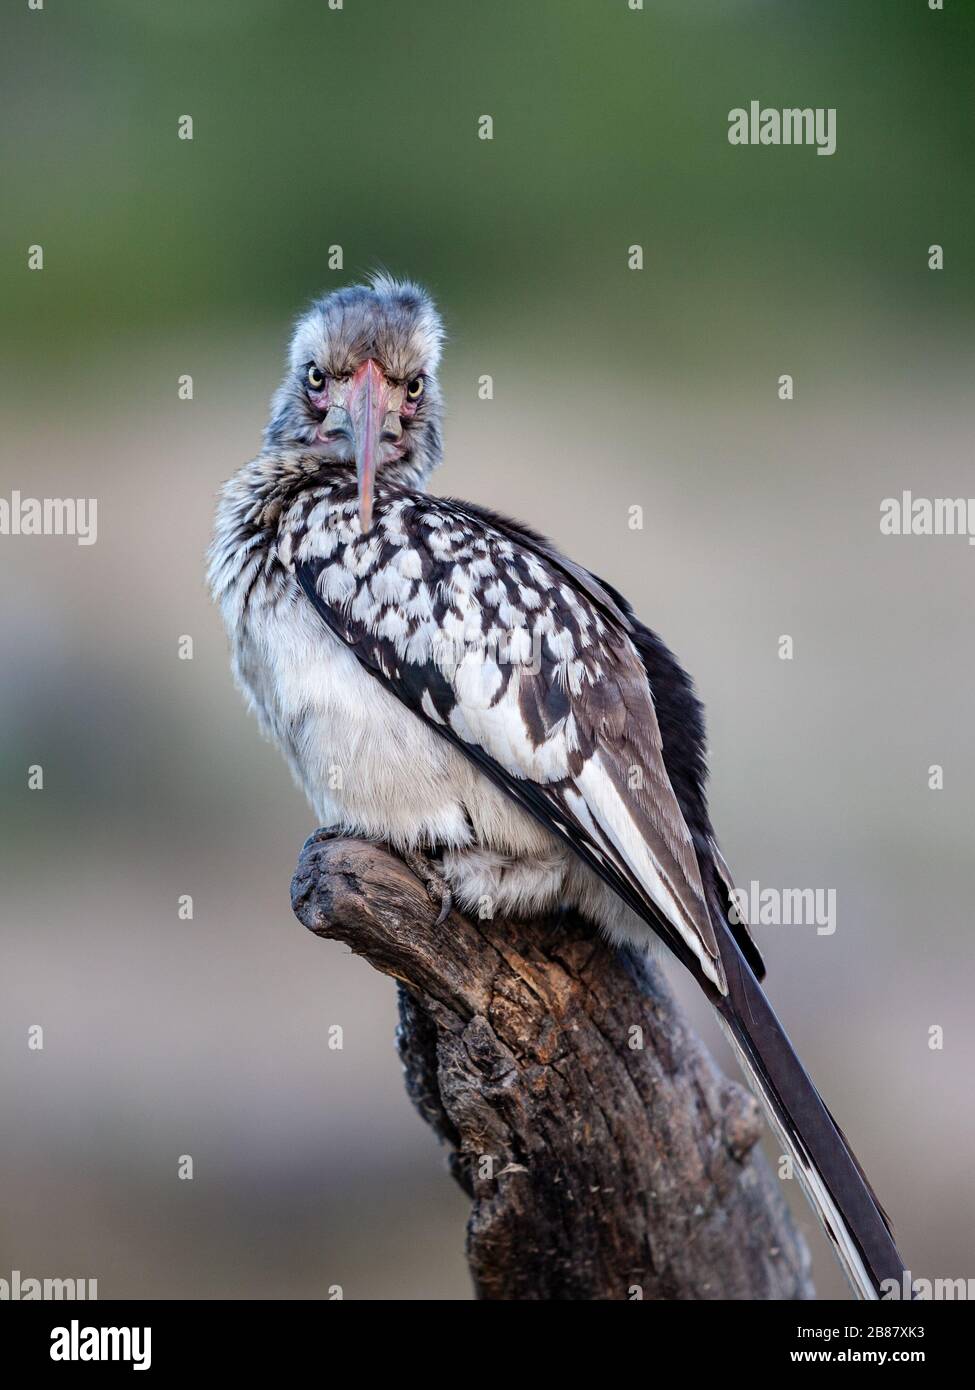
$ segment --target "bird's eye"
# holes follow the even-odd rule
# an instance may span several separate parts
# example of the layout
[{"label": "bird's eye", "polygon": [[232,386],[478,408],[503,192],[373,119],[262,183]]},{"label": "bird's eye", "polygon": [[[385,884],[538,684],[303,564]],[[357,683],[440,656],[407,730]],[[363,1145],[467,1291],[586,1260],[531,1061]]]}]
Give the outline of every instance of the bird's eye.
[{"label": "bird's eye", "polygon": [[325,381],[325,374],[313,363],[307,367],[306,378],[309,386],[316,391],[321,389],[324,385]]},{"label": "bird's eye", "polygon": [[413,402],[417,401],[422,397],[424,390],[424,381],[422,377],[417,377],[408,382],[406,394],[407,399]]}]

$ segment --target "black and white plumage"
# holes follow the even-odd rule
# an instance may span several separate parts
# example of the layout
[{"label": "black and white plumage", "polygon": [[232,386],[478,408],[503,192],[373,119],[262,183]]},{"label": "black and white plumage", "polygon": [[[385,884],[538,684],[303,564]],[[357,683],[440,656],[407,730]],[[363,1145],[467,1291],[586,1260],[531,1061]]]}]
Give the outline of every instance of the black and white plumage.
[{"label": "black and white plumage", "polygon": [[419,490],[440,459],[439,318],[424,291],[378,276],[370,284],[342,290],[313,306],[296,328],[287,375],[275,397],[263,452],[226,485],[217,513],[209,579],[232,639],[235,674],[264,728],[280,744],[322,825],[386,842],[398,850],[434,852],[455,900],[467,910],[540,917],[559,905],[575,907],[615,940],[645,950],[659,937],[691,971],[712,1001],[861,1297],[877,1297],[883,1278],[901,1279],[903,1266],[869,1186],[786,1038],[760,986],[763,965],[744,924],[728,911],[731,881],[712,832],[706,802],[702,711],[687,676],[660,640],[638,622],[623,597],[520,524],[479,507]]}]

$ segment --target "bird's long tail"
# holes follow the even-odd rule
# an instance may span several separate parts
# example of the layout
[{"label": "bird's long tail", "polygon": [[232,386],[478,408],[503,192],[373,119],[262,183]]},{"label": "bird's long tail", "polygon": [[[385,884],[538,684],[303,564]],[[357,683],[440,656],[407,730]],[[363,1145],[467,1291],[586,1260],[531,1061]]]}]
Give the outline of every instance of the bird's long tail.
[{"label": "bird's long tail", "polygon": [[864,1300],[884,1297],[884,1281],[892,1280],[903,1289],[904,1267],[885,1215],[852,1152],[799,1059],[759,983],[727,928],[719,932],[720,947],[728,983],[728,995],[717,1004],[718,1012],[748,1080],[765,1107],[777,1135],[791,1154],[803,1190],[831,1240],[855,1293]]}]

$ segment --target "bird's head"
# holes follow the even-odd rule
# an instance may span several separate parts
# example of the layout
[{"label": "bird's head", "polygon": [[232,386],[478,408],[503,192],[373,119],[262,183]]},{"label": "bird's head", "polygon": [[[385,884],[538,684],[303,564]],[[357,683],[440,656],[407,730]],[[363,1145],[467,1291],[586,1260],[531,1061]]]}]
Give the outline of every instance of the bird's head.
[{"label": "bird's head", "polygon": [[367,284],[344,287],[316,301],[298,322],[291,341],[287,374],[274,396],[264,444],[269,448],[296,448],[318,455],[323,461],[355,467],[358,479],[360,519],[364,533],[371,528],[374,481],[378,473],[408,484],[421,484],[440,461],[442,402],[437,375],[444,330],[433,301],[421,287],[377,273]]}]

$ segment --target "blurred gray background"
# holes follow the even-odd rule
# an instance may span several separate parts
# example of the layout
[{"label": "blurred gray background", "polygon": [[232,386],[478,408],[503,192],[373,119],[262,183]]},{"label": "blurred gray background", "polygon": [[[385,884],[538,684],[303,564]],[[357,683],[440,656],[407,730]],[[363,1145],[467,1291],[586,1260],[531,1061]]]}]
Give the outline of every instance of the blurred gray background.
[{"label": "blurred gray background", "polygon": [[[428,283],[448,320],[446,463],[434,486],[519,515],[626,592],[694,674],[709,711],[714,816],[729,860],[743,883],[837,890],[837,932],[773,926],[760,931],[774,1000],[893,1217],[909,1268],[925,1277],[973,1276],[972,1069],[973,551],[963,538],[880,536],[880,500],[906,488],[931,498],[973,493],[970,393],[973,325],[972,11],[958,3],[934,14],[919,0],[651,3],[639,14],[621,0],[349,1],[336,13],[321,0],[90,0],[83,8],[49,1],[40,13],[10,4],[3,19],[2,495],[98,497],[99,542],[0,536],[2,968],[0,979],[0,1273],[98,1277],[100,1296],[311,1297],[461,1299],[471,1296],[462,1252],[466,1203],[404,1094],[393,1046],[394,988],[336,945],[315,940],[290,916],[288,880],[313,817],[231,687],[224,634],[203,589],[203,560],[217,486],[255,452],[293,316],[310,297],[380,264]],[[837,152],[729,146],[727,113],[750,102],[837,108]],[[822,1297],[846,1290],[800,1199]],[[674,971],[675,982],[726,1065],[713,1028]],[[44,271],[26,270],[28,245],[44,245]],[[795,376],[795,401],[777,399],[779,374]],[[28,765],[44,765],[44,791],[27,790]],[[495,117],[494,142],[475,138],[482,113]],[[945,246],[945,270],[928,270],[929,244]],[[329,245],[344,247],[345,271],[327,270]],[[494,376],[495,400],[477,400],[480,374]],[[44,1051],[27,1050],[31,1024],[44,1025]],[[194,1157],[194,1181],[177,1180],[177,1158]],[[642,273],[626,268],[632,243],[645,247]],[[794,637],[795,660],[778,660],[779,635]],[[194,141],[176,139],[182,114],[194,117]],[[194,376],[194,400],[176,398],[182,373]],[[927,789],[932,763],[945,767],[944,790]],[[179,895],[193,895],[193,921],[177,918]],[[345,1050],[327,1048],[334,1023],[344,1026]],[[194,660],[177,659],[181,635],[193,636]]]}]

